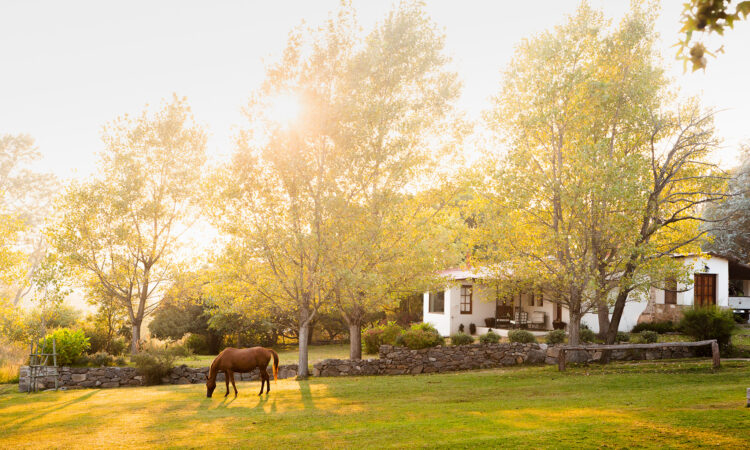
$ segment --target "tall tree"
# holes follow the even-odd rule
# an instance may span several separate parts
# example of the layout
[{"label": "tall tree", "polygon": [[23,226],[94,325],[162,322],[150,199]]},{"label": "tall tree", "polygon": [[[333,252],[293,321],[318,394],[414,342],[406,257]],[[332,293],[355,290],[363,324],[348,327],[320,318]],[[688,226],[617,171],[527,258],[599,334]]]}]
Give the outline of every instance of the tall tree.
[{"label": "tall tree", "polygon": [[705,246],[706,250],[723,254],[745,263],[750,263],[750,145],[745,145],[740,153],[741,161],[738,167],[734,169],[728,190],[729,197],[724,202],[709,206],[703,215],[709,222],[703,227],[710,232],[711,237]]},{"label": "tall tree", "polygon": [[35,148],[33,139],[27,134],[0,136],[0,209],[3,215],[5,226],[13,229],[13,233],[3,233],[4,237],[14,237],[4,249],[12,249],[17,257],[16,264],[16,273],[12,280],[5,280],[4,290],[15,307],[21,299],[34,289],[33,277],[46,255],[48,246],[43,231],[44,221],[52,215],[52,200],[59,187],[59,182],[53,174],[34,171],[31,164],[40,158],[40,152]]},{"label": "tall tree", "polygon": [[65,192],[59,206],[62,216],[51,230],[55,248],[74,267],[100,284],[101,288],[119,301],[127,311],[132,332],[131,352],[138,352],[142,321],[157,307],[164,281],[170,279],[170,268],[176,257],[178,239],[190,223],[192,204],[201,181],[201,172],[205,159],[206,135],[202,128],[194,124],[189,108],[185,100],[175,97],[152,116],[146,110],[138,117],[124,116],[106,126],[103,137],[105,148],[101,155],[100,176],[84,184],[73,183]]},{"label": "tall tree", "polygon": [[497,268],[498,278],[507,277],[509,269],[515,278],[533,280],[537,288],[552,289],[555,300],[565,305],[570,313],[570,342],[578,342],[580,318],[587,312],[599,310],[603,319],[599,322],[605,331],[610,306],[615,306],[609,333],[617,329],[625,300],[668,278],[683,276],[669,254],[694,246],[700,235],[692,218],[697,207],[720,196],[721,177],[707,159],[716,144],[709,115],[702,115],[695,102],[689,102],[674,113],[662,112],[666,83],[654,62],[652,25],[637,8],[612,31],[602,15],[583,4],[567,23],[522,44],[508,71],[494,110],[488,116],[490,126],[504,135],[509,151],[493,161],[488,182],[482,188],[485,223],[479,230],[480,239],[491,244],[484,246],[485,259]]},{"label": "tall tree", "polygon": [[[447,60],[443,54],[443,39],[417,3],[405,2],[397,6],[374,30],[363,36],[350,5],[343,5],[338,14],[317,30],[293,33],[280,63],[269,69],[265,83],[248,110],[249,118],[264,132],[262,144],[258,135],[247,133],[225,178],[231,182],[223,191],[222,207],[215,216],[252,259],[252,285],[258,299],[296,312],[300,333],[300,376],[307,375],[307,329],[323,304],[341,304],[352,330],[353,339],[358,339],[362,313],[357,303],[364,298],[386,300],[372,290],[372,274],[394,256],[402,257],[409,242],[419,238],[413,225],[423,222],[427,205],[412,208],[413,217],[396,213],[415,193],[427,187],[425,174],[436,160],[433,154],[446,149],[441,136],[453,137],[452,126],[446,119],[459,90],[456,75],[446,69]],[[292,126],[283,126],[264,119],[273,108],[268,103],[282,95],[298,98],[301,114]],[[359,356],[353,345],[352,356]]]}]

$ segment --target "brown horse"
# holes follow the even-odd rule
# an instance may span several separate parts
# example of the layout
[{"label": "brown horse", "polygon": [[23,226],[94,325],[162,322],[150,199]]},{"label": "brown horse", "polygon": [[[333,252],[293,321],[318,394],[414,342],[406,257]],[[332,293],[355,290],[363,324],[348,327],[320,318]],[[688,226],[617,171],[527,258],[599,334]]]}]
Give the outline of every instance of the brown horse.
[{"label": "brown horse", "polygon": [[270,393],[270,378],[267,371],[268,364],[273,356],[273,370],[274,380],[277,381],[279,360],[278,354],[274,350],[261,347],[238,349],[229,347],[223,350],[214,360],[211,365],[206,385],[207,387],[207,397],[211,397],[216,387],[216,379],[218,372],[224,371],[227,390],[225,397],[229,395],[229,382],[231,381],[236,397],[238,393],[235,383],[234,376],[234,372],[245,373],[250,372],[257,367],[260,373],[260,377],[262,381],[259,396],[263,394],[263,387],[265,382],[267,387],[266,394]]}]

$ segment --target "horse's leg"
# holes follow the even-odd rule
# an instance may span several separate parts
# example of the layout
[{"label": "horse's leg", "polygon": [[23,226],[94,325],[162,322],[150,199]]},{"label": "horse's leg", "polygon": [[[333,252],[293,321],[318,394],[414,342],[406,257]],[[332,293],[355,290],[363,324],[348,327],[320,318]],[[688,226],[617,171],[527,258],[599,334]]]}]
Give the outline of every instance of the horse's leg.
[{"label": "horse's leg", "polygon": [[261,380],[261,384],[260,391],[258,395],[260,396],[262,395],[265,381],[265,377],[263,375],[262,369],[261,371],[259,367],[259,377]]},{"label": "horse's leg", "polygon": [[227,397],[229,393],[229,379],[231,375],[229,374],[233,373],[229,370],[224,370],[225,374],[226,392],[225,397]]},{"label": "horse's leg", "polygon": [[232,385],[235,393],[235,398],[238,394],[238,392],[235,384],[234,373],[230,371],[230,376]]},{"label": "horse's leg", "polygon": [[267,387],[266,393],[267,395],[270,391],[270,376],[267,371],[267,369],[266,369],[263,371],[265,376],[266,382],[266,389]]}]

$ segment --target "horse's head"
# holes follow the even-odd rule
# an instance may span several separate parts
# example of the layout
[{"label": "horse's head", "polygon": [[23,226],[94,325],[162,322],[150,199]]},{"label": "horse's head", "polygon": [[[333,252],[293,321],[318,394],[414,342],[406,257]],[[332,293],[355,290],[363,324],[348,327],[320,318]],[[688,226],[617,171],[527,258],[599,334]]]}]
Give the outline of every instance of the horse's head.
[{"label": "horse's head", "polygon": [[211,380],[209,379],[206,384],[207,388],[207,397],[210,398],[212,397],[212,393],[213,393],[216,387],[216,385],[215,380]]}]

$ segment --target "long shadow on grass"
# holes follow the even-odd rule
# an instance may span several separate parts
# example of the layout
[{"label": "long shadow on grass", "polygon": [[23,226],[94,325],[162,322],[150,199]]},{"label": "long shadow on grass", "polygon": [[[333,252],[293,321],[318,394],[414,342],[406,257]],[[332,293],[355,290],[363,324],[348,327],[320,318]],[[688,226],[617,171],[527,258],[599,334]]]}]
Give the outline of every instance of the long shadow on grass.
[{"label": "long shadow on grass", "polygon": [[39,419],[51,413],[56,412],[80,402],[84,401],[101,392],[99,388],[98,390],[92,390],[89,392],[66,402],[46,409],[41,409],[35,408],[32,410],[28,411],[29,417],[13,422],[8,426],[20,426],[32,421]]}]

